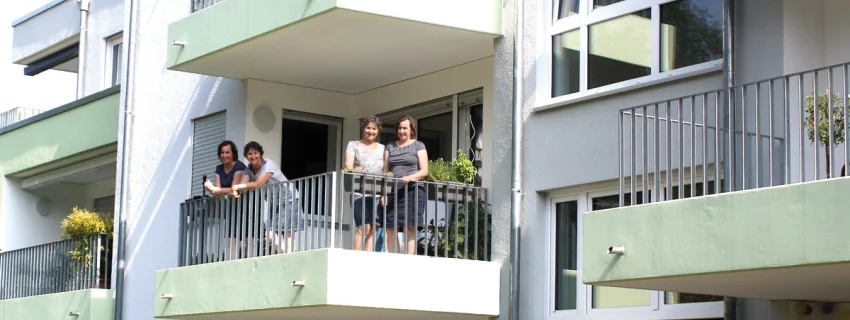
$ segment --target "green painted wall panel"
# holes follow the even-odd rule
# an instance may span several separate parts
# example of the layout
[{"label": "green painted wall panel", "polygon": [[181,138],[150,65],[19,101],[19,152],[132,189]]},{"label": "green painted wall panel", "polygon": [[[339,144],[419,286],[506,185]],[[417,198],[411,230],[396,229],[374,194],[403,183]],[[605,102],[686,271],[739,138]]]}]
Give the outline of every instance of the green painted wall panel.
[{"label": "green painted wall panel", "polygon": [[15,150],[15,152],[0,153],[0,174],[6,175],[35,167],[89,150],[108,145],[117,142],[119,103],[120,96],[116,89],[115,92],[79,106],[74,103],[69,104],[69,108],[63,106],[56,109],[66,108],[67,110],[17,128],[0,133],[0,144],[7,150]]},{"label": "green painted wall panel", "polygon": [[[113,291],[100,289],[83,290],[44,295],[0,301],[0,320],[58,319],[93,320],[110,320],[113,316]],[[78,312],[80,317],[69,317],[69,312]]]},{"label": "green painted wall panel", "polygon": [[[328,250],[316,250],[280,255],[238,260],[156,271],[156,294],[154,310],[155,317],[176,317],[192,315],[240,311],[274,309],[291,307],[327,305]],[[296,280],[303,280],[309,285],[302,287],[294,287],[290,284]],[[173,299],[168,300],[158,298],[165,294],[173,294]]]},{"label": "green painted wall panel", "polygon": [[[227,0],[192,14],[169,25],[168,38],[168,68],[174,67],[214,52],[243,42],[315,15],[335,8],[336,0]],[[186,46],[174,46],[170,44],[174,41],[184,41]]]},{"label": "green painted wall panel", "polygon": [[[850,262],[850,239],[846,235],[850,220],[850,211],[842,200],[850,188],[850,177],[753,190],[586,213],[583,217],[583,281],[592,285],[615,281],[806,265]],[[625,247],[626,254],[622,256],[609,255],[604,251],[611,245]]]}]

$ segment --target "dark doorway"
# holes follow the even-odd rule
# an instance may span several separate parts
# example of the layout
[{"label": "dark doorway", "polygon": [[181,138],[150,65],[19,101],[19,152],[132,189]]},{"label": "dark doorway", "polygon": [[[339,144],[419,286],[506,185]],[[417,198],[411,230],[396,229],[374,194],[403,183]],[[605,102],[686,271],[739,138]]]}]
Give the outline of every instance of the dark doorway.
[{"label": "dark doorway", "polygon": [[281,169],[288,179],[294,179],[328,172],[329,154],[328,144],[331,129],[329,125],[318,123],[283,118],[282,123],[282,140],[281,159],[280,163]]}]

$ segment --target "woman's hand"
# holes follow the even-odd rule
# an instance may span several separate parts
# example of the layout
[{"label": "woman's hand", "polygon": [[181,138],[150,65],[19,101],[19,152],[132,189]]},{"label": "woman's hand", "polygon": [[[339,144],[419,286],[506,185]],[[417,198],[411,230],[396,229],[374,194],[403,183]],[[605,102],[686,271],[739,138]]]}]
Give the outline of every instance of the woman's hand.
[{"label": "woman's hand", "polygon": [[237,200],[240,196],[239,192],[234,188],[232,189],[231,190],[230,194],[233,198],[237,198]]},{"label": "woman's hand", "polygon": [[410,176],[403,176],[401,179],[403,183],[407,184],[408,183],[412,180]]},{"label": "woman's hand", "polygon": [[220,192],[220,188],[219,188],[212,184],[212,182],[208,181],[204,184],[204,188],[208,191],[213,194],[216,194]]}]

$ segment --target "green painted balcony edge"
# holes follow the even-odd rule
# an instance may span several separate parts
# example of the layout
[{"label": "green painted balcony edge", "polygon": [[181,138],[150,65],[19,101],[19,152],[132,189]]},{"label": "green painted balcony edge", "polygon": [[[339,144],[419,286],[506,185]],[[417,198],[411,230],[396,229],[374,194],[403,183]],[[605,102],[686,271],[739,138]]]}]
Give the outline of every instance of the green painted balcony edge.
[{"label": "green painted balcony edge", "polygon": [[0,142],[6,149],[16,151],[0,155],[0,174],[6,175],[30,169],[116,143],[117,137],[120,94],[120,86],[115,86],[50,110],[0,129]]},{"label": "green painted balcony edge", "polygon": [[[299,252],[160,270],[156,271],[156,289],[154,305],[154,318],[182,318],[225,313],[258,312],[273,312],[277,316],[286,314],[287,310],[311,308],[321,314],[321,308],[337,309],[349,307],[354,309],[397,310],[475,315],[489,317],[499,315],[499,293],[500,265],[496,262],[430,257],[336,249],[321,249]],[[416,290],[400,295],[391,288],[405,283]],[[432,274],[440,278],[410,276],[417,274]],[[363,277],[382,269],[380,276]],[[469,297],[477,297],[471,304]],[[297,281],[303,285],[293,285]]]},{"label": "green painted balcony edge", "polygon": [[[33,319],[67,319],[90,320],[108,320],[113,318],[114,308],[113,310],[114,291],[107,289],[88,289],[82,290],[36,296],[0,301],[0,320]],[[72,314],[78,314],[78,316],[69,316]]]},{"label": "green painted balcony edge", "polygon": [[[647,279],[706,274],[833,264],[850,262],[850,245],[845,232],[850,222],[850,216],[842,199],[850,188],[850,178],[836,178],[805,183],[773,187],[591,212],[583,215],[582,278],[584,283],[596,285]],[[611,246],[624,246],[624,255],[613,255],[605,252]]]},{"label": "green painted balcony edge", "polygon": [[[293,25],[335,10],[344,10],[436,25],[486,34],[501,35],[501,14],[502,0],[468,0],[469,4],[451,0],[421,1],[419,5],[410,7],[410,3],[405,3],[408,7],[400,6],[392,0],[295,0],[290,1],[268,0],[225,0],[170,24],[168,28],[168,41],[167,68],[173,70],[189,62]],[[492,12],[492,15],[486,15],[474,19],[469,17],[469,12]],[[437,7],[441,10],[420,10],[427,7],[432,8]],[[471,10],[470,6],[479,6],[479,10]]]}]

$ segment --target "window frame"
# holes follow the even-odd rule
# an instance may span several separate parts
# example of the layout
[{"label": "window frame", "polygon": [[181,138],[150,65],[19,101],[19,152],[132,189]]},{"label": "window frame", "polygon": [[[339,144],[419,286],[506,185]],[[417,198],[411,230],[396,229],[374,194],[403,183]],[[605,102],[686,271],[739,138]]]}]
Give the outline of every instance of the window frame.
[{"label": "window frame", "polygon": [[[579,14],[559,19],[557,18],[560,0],[539,0],[543,13],[538,25],[543,26],[538,33],[539,39],[537,49],[543,51],[538,53],[537,83],[541,85],[536,89],[537,100],[534,111],[544,110],[569,104],[629,91],[722,70],[723,59],[718,59],[660,73],[660,6],[680,0],[627,0],[593,10],[591,8],[593,0],[581,0]],[[606,21],[645,9],[651,9],[651,28],[652,54],[650,75],[606,85],[588,90],[588,74],[589,26],[598,23]],[[552,98],[552,76],[553,40],[555,36],[577,29],[580,33],[579,91]]]},{"label": "window frame", "polygon": [[[109,88],[121,84],[122,81],[120,73],[115,75],[116,70],[113,66],[114,60],[114,51],[116,46],[121,46],[120,52],[118,54],[122,58],[119,65],[117,67],[123,74],[123,50],[124,52],[123,43],[123,31],[106,38],[105,41],[106,46],[105,47],[104,71],[103,79],[105,88]],[[115,78],[113,82],[113,77]]]},{"label": "window frame", "polygon": [[[681,304],[665,304],[666,291],[649,290],[651,304],[647,306],[608,308],[592,308],[592,292],[593,286],[581,282],[582,272],[583,216],[590,211],[593,199],[607,196],[618,195],[618,190],[611,188],[605,188],[575,192],[550,194],[546,202],[547,221],[549,225],[546,229],[546,257],[545,261],[548,284],[542,287],[546,294],[545,313],[549,320],[599,320],[615,318],[627,320],[699,319],[718,318],[723,316],[723,301]],[[561,202],[577,201],[578,212],[577,217],[578,230],[577,235],[577,259],[576,310],[555,310],[556,261],[556,213],[556,205]],[[651,193],[649,197],[650,202],[656,202],[664,193],[665,186],[661,185],[657,191],[651,186],[647,186],[647,191]],[[637,192],[643,192],[643,186],[639,184],[636,186]],[[624,192],[631,192],[628,188]]]}]

